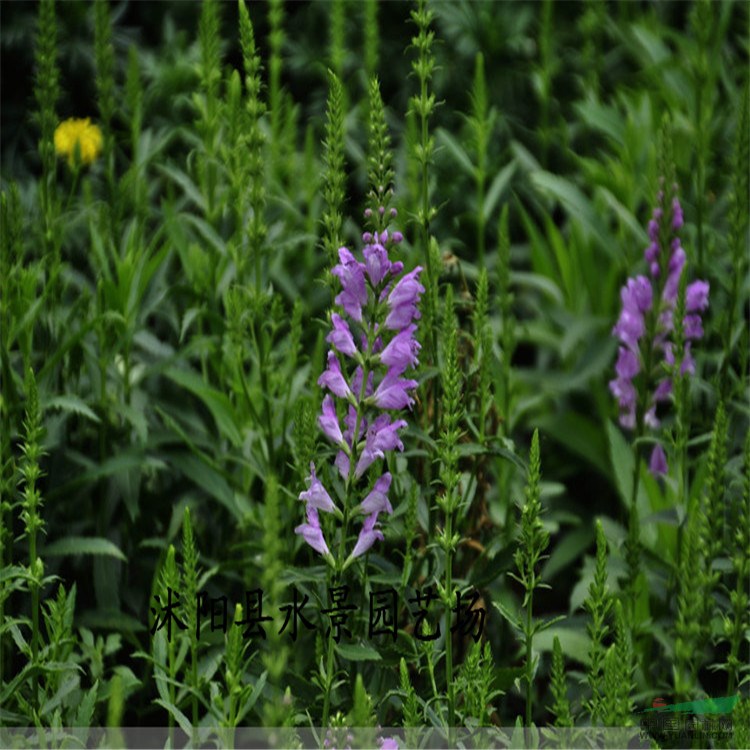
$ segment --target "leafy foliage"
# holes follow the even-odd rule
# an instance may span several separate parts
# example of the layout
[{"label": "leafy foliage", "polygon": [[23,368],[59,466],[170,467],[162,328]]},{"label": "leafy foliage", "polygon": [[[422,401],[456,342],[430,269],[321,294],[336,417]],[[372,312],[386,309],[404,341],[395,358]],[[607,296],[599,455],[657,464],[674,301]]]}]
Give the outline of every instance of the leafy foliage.
[{"label": "leafy foliage", "polygon": [[[168,726],[172,744],[182,729],[197,746],[216,728],[229,745],[242,725],[278,727],[286,746],[302,745],[301,729],[326,724],[333,742],[362,727],[369,747],[387,743],[378,726],[402,726],[407,745],[419,744],[421,726],[445,730],[516,725],[513,742],[536,742],[538,724],[632,728],[657,696],[671,702],[735,695],[733,746],[747,743],[750,549],[750,443],[748,436],[748,145],[747,4],[582,4],[476,2],[326,3],[74,4],[47,1],[4,7],[2,49],[19,73],[3,83],[0,264],[0,722],[5,727]],[[304,521],[299,495],[314,457],[335,457],[319,437],[320,376],[334,288],[328,271],[342,247],[359,243],[361,213],[378,234],[396,214],[404,236],[394,257],[408,269],[423,265],[417,398],[401,452],[388,454],[393,514],[382,526],[385,539],[339,579],[311,558],[294,529]],[[682,372],[688,290],[683,282],[675,305],[678,360],[652,374],[675,379],[659,436],[670,453],[668,473],[656,479],[643,461],[655,438],[620,431],[608,386],[617,354],[613,331],[625,278],[643,273],[647,212],[659,187],[682,196],[684,252],[711,290],[693,373]],[[90,116],[102,130],[102,155],[90,165],[57,157],[54,134],[61,120]],[[331,588],[348,585],[347,635],[335,644],[328,629]],[[370,635],[370,602],[392,588],[394,633]],[[301,601],[312,629],[287,619]],[[482,633],[465,625],[471,611],[484,613]]]}]

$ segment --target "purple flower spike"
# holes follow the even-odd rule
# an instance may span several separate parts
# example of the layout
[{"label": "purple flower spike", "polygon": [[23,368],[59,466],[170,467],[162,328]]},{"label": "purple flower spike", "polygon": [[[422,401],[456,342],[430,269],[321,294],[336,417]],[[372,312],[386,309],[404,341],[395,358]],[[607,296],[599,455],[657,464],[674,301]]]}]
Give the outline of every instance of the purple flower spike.
[{"label": "purple flower spike", "polygon": [[319,378],[317,382],[322,387],[328,387],[330,391],[340,398],[349,398],[352,394],[350,389],[343,376],[340,364],[334,352],[329,351],[328,356],[328,367]]},{"label": "purple flower spike", "polygon": [[308,510],[312,508],[326,512],[335,512],[336,508],[330,496],[316,475],[314,463],[310,462],[311,475],[307,478],[310,482],[310,486],[307,491],[300,493],[299,498],[307,503]]},{"label": "purple flower spike", "polygon": [[393,513],[393,509],[388,499],[387,494],[390,488],[392,478],[390,473],[388,471],[376,481],[372,490],[363,501],[360,506],[361,512],[366,515],[377,514],[382,512]]},{"label": "purple flower spike", "polygon": [[322,555],[330,555],[330,551],[324,539],[318,516],[317,510],[308,504],[307,509],[307,523],[300,525],[295,528],[295,534],[302,535],[305,541],[316,551]]},{"label": "purple flower spike", "polygon": [[415,400],[410,397],[407,391],[414,388],[418,385],[417,381],[403,379],[399,377],[401,373],[394,369],[390,369],[387,373],[374,393],[373,398],[376,405],[381,408],[388,409],[402,409],[407,406],[411,407]]},{"label": "purple flower spike", "polygon": [[341,353],[351,357],[355,355],[357,351],[353,336],[347,323],[337,314],[333,312],[332,317],[333,329],[325,339],[330,343]]},{"label": "purple flower spike", "polygon": [[[641,424],[655,431],[661,425],[656,406],[668,400],[673,391],[673,376],[677,355],[674,342],[675,308],[682,275],[688,259],[677,232],[684,224],[682,208],[676,194],[671,197],[671,212],[664,211],[665,195],[661,189],[657,195],[657,205],[648,224],[649,245],[644,252],[653,281],[644,276],[628,279],[621,291],[622,309],[613,331],[621,343],[615,368],[616,378],[610,381],[609,388],[618,402],[620,424],[630,430]],[[682,329],[685,341],[681,359],[680,374],[684,376],[695,372],[695,361],[691,352],[691,342],[704,336],[701,313],[708,308],[709,283],[699,280],[687,285]],[[667,462],[663,447],[657,443],[650,457],[650,471],[657,476],[667,474]],[[639,392],[650,391],[649,399],[639,400]],[[665,363],[670,374],[666,377],[661,376]],[[661,223],[665,215],[670,223],[668,228]],[[643,413],[637,413],[637,409],[643,402]],[[647,372],[644,363],[651,363]]]},{"label": "purple flower spike", "polygon": [[350,560],[355,559],[368,551],[377,540],[383,541],[384,539],[382,532],[376,529],[378,513],[374,513],[365,519],[355,547],[350,556]]},{"label": "purple flower spike", "polygon": [[[424,288],[419,282],[420,267],[403,275],[403,262],[390,260],[388,249],[404,239],[399,232],[390,232],[379,223],[376,232],[364,232],[363,262],[358,261],[346,247],[339,248],[339,262],[331,271],[340,281],[341,289],[335,300],[338,307],[331,315],[332,328],[326,339],[330,344],[325,371],[319,377],[317,384],[331,392],[324,397],[318,421],[323,432],[338,448],[333,464],[344,484],[347,507],[363,514],[365,519],[354,549],[343,564],[341,559],[334,561],[323,538],[318,516],[320,510],[334,513],[341,520],[345,513],[336,507],[312,466],[308,489],[299,496],[307,502],[308,522],[295,529],[340,572],[384,536],[377,526],[378,513],[393,514],[393,507],[388,496],[392,480],[391,473],[381,471],[368,493],[363,477],[376,461],[384,460],[388,451],[405,449],[398,432],[407,425],[406,420],[393,418],[388,411],[412,407],[417,381],[402,376],[408,369],[416,367],[421,346],[416,338],[419,300]],[[346,401],[345,417],[340,422],[336,398]]]},{"label": "purple flower spike", "polygon": [[664,451],[661,445],[657,443],[652,452],[649,464],[649,469],[652,474],[657,477],[661,475],[666,475],[668,471],[666,456]]}]

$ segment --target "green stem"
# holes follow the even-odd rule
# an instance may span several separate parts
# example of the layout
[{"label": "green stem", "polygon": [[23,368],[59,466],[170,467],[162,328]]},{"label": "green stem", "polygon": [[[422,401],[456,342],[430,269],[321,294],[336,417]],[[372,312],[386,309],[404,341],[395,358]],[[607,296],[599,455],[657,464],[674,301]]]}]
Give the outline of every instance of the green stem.
[{"label": "green stem", "polygon": [[[446,616],[447,624],[445,637],[446,649],[446,682],[448,702],[448,725],[451,729],[455,723],[455,700],[453,678],[453,658],[451,625],[451,610],[449,605]],[[446,555],[445,588],[448,600],[452,602],[452,561],[453,513],[452,506],[446,514],[446,527],[445,532],[447,544]]]},{"label": "green stem", "polygon": [[[32,664],[37,665],[39,645],[39,587],[36,572],[37,564],[36,529],[34,524],[29,533],[30,560],[32,607],[32,640],[31,644],[32,660]],[[32,679],[32,694],[37,707],[39,707],[38,684],[38,676],[35,669]],[[36,507],[32,512],[33,522],[36,522]]]},{"label": "green stem", "polygon": [[532,663],[533,655],[533,590],[534,582],[532,578],[531,587],[528,591],[528,599],[526,613],[527,617],[526,626],[525,642],[526,648],[525,664],[526,676],[526,726],[530,727],[532,723],[532,699],[533,667]]},{"label": "green stem", "polygon": [[485,186],[484,161],[484,153],[480,152],[479,163],[477,173],[477,198],[478,206],[477,211],[478,255],[480,268],[485,268],[485,232],[484,203]]},{"label": "green stem", "polygon": [[266,440],[269,459],[269,465],[274,465],[275,461],[274,445],[273,426],[270,404],[270,395],[267,368],[267,355],[265,347],[261,347],[260,338],[257,334],[256,325],[256,321],[254,318],[251,328],[252,336],[256,351],[258,355],[258,359],[261,387],[263,395],[266,436]]}]

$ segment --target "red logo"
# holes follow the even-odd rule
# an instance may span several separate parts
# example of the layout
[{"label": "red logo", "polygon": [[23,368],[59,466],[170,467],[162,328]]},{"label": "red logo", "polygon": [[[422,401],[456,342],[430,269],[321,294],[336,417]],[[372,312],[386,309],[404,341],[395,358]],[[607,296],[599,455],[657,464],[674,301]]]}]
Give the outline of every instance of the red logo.
[{"label": "red logo", "polygon": [[662,708],[666,706],[666,701],[662,698],[655,698],[652,703],[652,708]]}]

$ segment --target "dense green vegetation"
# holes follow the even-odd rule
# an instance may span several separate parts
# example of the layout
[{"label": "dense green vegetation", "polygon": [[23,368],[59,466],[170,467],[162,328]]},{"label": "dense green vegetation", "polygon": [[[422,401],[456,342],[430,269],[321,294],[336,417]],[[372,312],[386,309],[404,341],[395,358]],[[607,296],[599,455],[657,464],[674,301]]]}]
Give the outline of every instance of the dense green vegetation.
[{"label": "dense green vegetation", "polygon": [[607,741],[627,744],[657,697],[669,704],[731,697],[715,711],[732,724],[724,733],[700,726],[701,708],[680,715],[693,732],[687,739],[652,731],[658,746],[750,747],[750,343],[748,3],[482,2],[175,3],[42,3],[2,5],[2,232],[0,252],[0,727],[169,727],[165,743],[205,742],[210,728],[285,727],[272,740],[283,747],[303,743],[311,726],[327,744],[393,747],[438,742],[417,730],[432,727],[452,747],[458,727],[517,727],[513,743],[539,744],[539,726],[568,729],[549,743],[599,743],[590,727],[623,728]]}]

